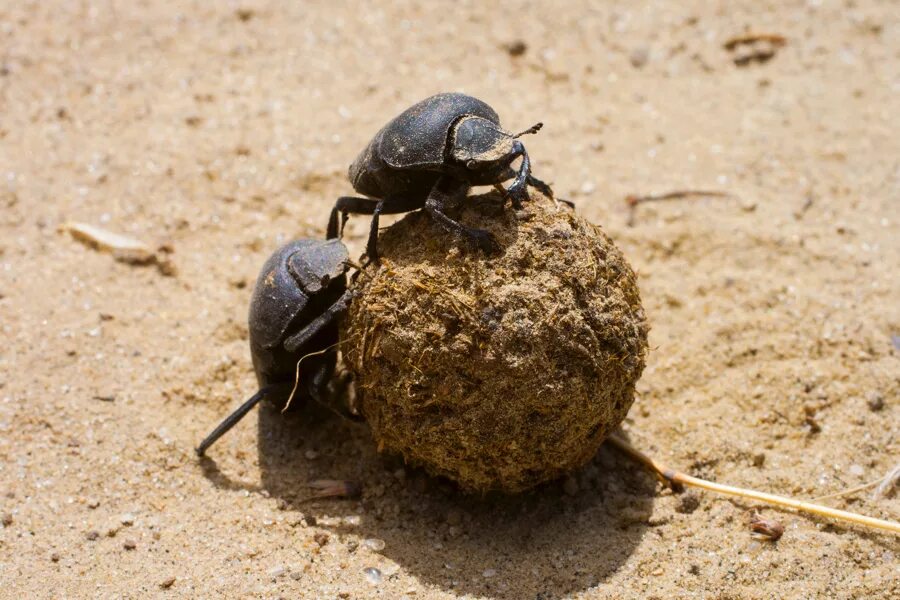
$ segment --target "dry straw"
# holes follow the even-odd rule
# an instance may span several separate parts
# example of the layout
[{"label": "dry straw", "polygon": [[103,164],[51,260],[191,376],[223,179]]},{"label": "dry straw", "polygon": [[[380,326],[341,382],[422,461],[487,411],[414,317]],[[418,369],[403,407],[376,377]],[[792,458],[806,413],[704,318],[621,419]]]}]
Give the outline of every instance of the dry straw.
[{"label": "dry straw", "polygon": [[657,473],[662,479],[671,484],[678,484],[695,487],[723,494],[756,500],[772,505],[796,510],[802,512],[831,518],[900,534],[900,523],[875,518],[808,502],[743,488],[715,483],[691,476],[674,470],[641,452],[616,435],[610,435],[608,441],[620,450]]}]

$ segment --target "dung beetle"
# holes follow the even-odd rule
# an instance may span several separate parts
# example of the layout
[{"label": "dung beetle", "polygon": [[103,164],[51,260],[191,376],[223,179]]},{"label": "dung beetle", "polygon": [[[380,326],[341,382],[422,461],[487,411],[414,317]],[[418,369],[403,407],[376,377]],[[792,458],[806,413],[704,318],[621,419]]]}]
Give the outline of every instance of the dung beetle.
[{"label": "dung beetle", "polygon": [[291,392],[296,385],[295,395],[288,408],[292,409],[302,405],[304,400],[323,401],[336,367],[338,332],[336,317],[346,310],[352,298],[352,291],[347,289],[348,250],[339,240],[300,239],[286,244],[280,248],[266,261],[256,282],[249,309],[249,337],[252,360],[259,388],[255,394],[221,422],[197,447],[196,452],[200,456],[263,399],[267,398],[284,407]]},{"label": "dung beetle", "polygon": [[[366,251],[370,260],[377,261],[377,242],[379,215],[401,213],[423,208],[448,231],[463,236],[482,250],[489,252],[496,249],[496,242],[488,231],[466,227],[445,215],[445,209],[459,205],[472,185],[496,185],[514,178],[506,192],[517,209],[527,197],[527,184],[533,185],[552,198],[552,191],[549,186],[532,175],[530,159],[519,137],[540,131],[541,122],[518,134],[509,133],[502,128],[497,113],[483,101],[461,93],[441,93],[428,98],[410,107],[382,128],[349,167],[349,178],[355,191],[368,197],[339,197],[329,217],[327,239],[339,238],[349,213],[373,215]],[[512,169],[511,164],[519,156],[522,160],[517,172]]]}]

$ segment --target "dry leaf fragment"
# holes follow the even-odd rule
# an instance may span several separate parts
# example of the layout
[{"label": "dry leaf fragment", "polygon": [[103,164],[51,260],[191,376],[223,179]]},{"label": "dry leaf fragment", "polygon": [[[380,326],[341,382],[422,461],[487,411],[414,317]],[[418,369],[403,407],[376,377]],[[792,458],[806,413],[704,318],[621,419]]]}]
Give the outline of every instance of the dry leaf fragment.
[{"label": "dry leaf fragment", "polygon": [[171,245],[164,244],[155,249],[141,240],[125,235],[112,232],[90,224],[78,222],[67,222],[60,226],[59,231],[68,231],[73,238],[91,247],[101,251],[110,253],[116,260],[127,264],[140,265],[156,265],[161,273],[165,275],[175,275],[175,269],[169,257],[173,250]]}]

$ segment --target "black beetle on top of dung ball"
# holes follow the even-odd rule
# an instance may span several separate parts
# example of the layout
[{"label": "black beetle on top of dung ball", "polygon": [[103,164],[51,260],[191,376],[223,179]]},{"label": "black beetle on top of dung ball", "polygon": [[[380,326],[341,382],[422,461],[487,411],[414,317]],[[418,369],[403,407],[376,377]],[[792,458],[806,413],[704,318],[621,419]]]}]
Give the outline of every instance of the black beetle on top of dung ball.
[{"label": "black beetle on top of dung ball", "polygon": [[[339,237],[348,213],[373,215],[367,245],[367,254],[370,260],[378,262],[377,246],[379,215],[403,213],[422,208],[445,230],[463,237],[485,252],[494,252],[498,247],[488,232],[467,227],[448,216],[445,211],[457,207],[473,185],[496,185],[514,178],[506,192],[517,209],[528,196],[527,185],[532,185],[552,198],[552,191],[549,186],[531,174],[530,157],[518,137],[540,131],[542,122],[518,134],[513,134],[502,129],[497,113],[481,100],[460,93],[443,93],[428,98],[410,107],[382,128],[349,167],[349,178],[355,191],[369,198],[341,197],[336,202],[330,216],[327,233],[329,239]],[[517,172],[510,165],[519,156],[522,161]]]}]

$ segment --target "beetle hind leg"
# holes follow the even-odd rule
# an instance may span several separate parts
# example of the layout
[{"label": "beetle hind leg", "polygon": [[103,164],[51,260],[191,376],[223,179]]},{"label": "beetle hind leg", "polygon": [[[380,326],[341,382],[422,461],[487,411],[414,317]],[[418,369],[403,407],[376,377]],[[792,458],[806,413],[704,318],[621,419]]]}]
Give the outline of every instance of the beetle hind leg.
[{"label": "beetle hind leg", "polygon": [[397,198],[391,198],[380,200],[358,197],[340,197],[335,203],[330,215],[326,236],[327,239],[333,239],[341,236],[349,214],[359,214],[372,215],[366,253],[370,261],[378,262],[377,243],[379,228],[379,215],[384,214],[397,214],[412,211],[422,207],[423,202],[419,199]]},{"label": "beetle hind leg", "polygon": [[349,214],[372,214],[375,209],[377,202],[368,198],[346,196],[337,198],[330,214],[326,235],[326,239],[333,239],[341,237]]},{"label": "beetle hind leg", "polygon": [[278,393],[288,391],[287,384],[271,384],[263,387],[223,420],[196,448],[196,454],[201,457],[205,455],[206,450],[214,443],[232,428],[258,404],[262,400],[268,396]]}]

